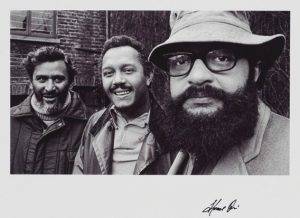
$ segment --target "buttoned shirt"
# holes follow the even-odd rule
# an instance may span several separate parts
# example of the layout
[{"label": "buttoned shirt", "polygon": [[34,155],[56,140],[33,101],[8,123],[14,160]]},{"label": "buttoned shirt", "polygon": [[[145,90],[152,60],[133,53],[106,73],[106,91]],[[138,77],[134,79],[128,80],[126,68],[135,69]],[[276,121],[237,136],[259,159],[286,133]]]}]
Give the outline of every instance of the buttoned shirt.
[{"label": "buttoned shirt", "polygon": [[147,112],[134,119],[127,122],[125,118],[112,106],[110,112],[113,118],[113,124],[115,128],[113,151],[112,160],[113,158],[112,167],[112,174],[133,174],[135,166],[137,160],[145,137],[150,132],[148,122],[149,124],[149,112]]}]

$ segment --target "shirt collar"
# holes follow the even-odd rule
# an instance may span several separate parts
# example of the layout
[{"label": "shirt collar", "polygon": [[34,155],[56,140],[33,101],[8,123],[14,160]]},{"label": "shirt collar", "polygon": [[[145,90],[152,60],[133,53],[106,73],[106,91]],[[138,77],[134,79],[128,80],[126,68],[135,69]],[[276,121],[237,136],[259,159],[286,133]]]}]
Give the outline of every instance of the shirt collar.
[{"label": "shirt collar", "polygon": [[112,122],[115,128],[118,128],[118,123],[121,123],[118,121],[122,120],[125,125],[131,124],[136,125],[142,127],[144,127],[148,125],[149,124],[150,112],[150,108],[149,111],[142,114],[138,117],[134,119],[129,122],[127,122],[120,112],[116,109],[115,105],[112,105],[109,109],[110,116],[112,117]]}]

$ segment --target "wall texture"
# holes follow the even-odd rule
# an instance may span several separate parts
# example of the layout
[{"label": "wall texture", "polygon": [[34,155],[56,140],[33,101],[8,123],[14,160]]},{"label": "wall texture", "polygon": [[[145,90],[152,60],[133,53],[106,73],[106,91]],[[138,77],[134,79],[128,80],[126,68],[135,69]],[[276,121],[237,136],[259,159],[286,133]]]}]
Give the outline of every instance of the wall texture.
[{"label": "wall texture", "polygon": [[[290,12],[286,11],[254,11],[250,13],[251,28],[253,32],[258,34],[269,35],[280,33],[286,35],[286,45],[282,54],[271,69],[266,72],[266,81],[259,93],[261,97],[272,109],[274,111],[285,116],[289,116],[289,87],[290,58],[289,54],[290,48]],[[110,35],[125,34],[134,36],[139,40],[143,42],[149,51],[157,44],[166,40],[170,32],[169,25],[169,11],[114,11],[109,13],[110,21]],[[166,76],[163,76],[157,68],[155,73],[154,82],[152,86],[154,94],[161,103],[165,102],[164,96],[168,95],[168,82]]]},{"label": "wall texture", "polygon": [[[71,58],[78,71],[78,74],[75,79],[74,89],[80,92],[87,104],[93,107],[99,106],[101,99],[95,89],[97,85],[97,76],[99,72],[98,66],[99,57],[103,44],[106,39],[106,11],[71,11],[57,11],[57,43],[50,43],[45,40],[40,42],[32,40],[19,40],[11,39],[11,88],[12,104],[16,104],[30,92],[28,84],[29,80],[25,70],[21,64],[23,58],[25,58],[27,53],[41,46],[50,45],[62,48]],[[88,95],[90,97],[84,97]]]},{"label": "wall texture", "polygon": [[[105,39],[114,35],[124,34],[133,36],[145,44],[148,52],[156,45],[166,40],[170,32],[169,27],[169,11],[57,11],[57,33],[58,43],[52,43],[32,41],[17,40],[11,39],[11,105],[14,105],[21,101],[29,92],[27,75],[20,63],[29,51],[44,45],[53,45],[58,46],[65,50],[71,57],[79,73],[75,81],[75,90],[79,91],[85,102],[90,106],[96,109],[100,108],[107,102],[103,93],[99,85],[101,83],[99,75],[100,70],[98,63],[101,50]],[[269,35],[277,33],[283,33],[286,37],[286,46],[283,53],[273,66],[266,74],[266,82],[259,93],[263,100],[275,111],[285,116],[289,116],[289,89],[290,67],[289,63],[290,59],[289,53],[290,47],[290,13],[287,11],[258,11],[251,13],[252,29],[255,33]],[[168,82],[167,78],[159,69],[155,69],[155,77],[152,85],[152,89],[159,102],[163,105],[165,101],[165,96],[168,95]]]}]

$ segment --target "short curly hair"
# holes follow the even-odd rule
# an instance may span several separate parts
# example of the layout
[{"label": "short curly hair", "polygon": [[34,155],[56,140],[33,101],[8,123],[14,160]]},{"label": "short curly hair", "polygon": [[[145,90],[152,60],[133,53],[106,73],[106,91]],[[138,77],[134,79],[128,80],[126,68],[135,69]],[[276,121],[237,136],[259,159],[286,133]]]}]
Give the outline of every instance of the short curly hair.
[{"label": "short curly hair", "polygon": [[23,60],[23,64],[29,76],[30,80],[34,79],[33,78],[33,73],[35,69],[36,66],[41,64],[45,62],[52,62],[61,60],[65,63],[67,68],[67,72],[69,76],[70,82],[71,84],[74,80],[74,76],[78,73],[74,67],[70,58],[66,55],[62,49],[56,47],[50,46],[43,46],[33,51],[28,53],[26,58]]},{"label": "short curly hair", "polygon": [[145,46],[140,42],[134,38],[126,35],[116,35],[118,36],[113,36],[105,42],[101,53],[100,60],[100,69],[101,69],[103,58],[106,53],[109,49],[125,46],[129,46],[135,49],[139,54],[139,58],[144,69],[144,71],[145,75],[149,75],[153,70],[153,66],[152,63],[147,60],[148,55],[146,51]]}]

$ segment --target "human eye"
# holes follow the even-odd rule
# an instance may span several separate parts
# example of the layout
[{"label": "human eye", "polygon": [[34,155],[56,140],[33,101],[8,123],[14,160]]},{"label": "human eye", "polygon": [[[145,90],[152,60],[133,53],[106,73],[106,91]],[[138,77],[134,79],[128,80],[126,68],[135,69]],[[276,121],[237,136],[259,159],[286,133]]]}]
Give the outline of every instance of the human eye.
[{"label": "human eye", "polygon": [[65,79],[65,77],[63,76],[56,76],[58,77],[54,77],[54,82],[56,83],[60,83],[64,81]]},{"label": "human eye", "polygon": [[135,68],[131,66],[128,66],[123,68],[123,72],[128,73],[126,74],[130,74],[134,72],[135,70]]},{"label": "human eye", "polygon": [[190,59],[188,55],[184,54],[178,54],[180,55],[176,55],[168,57],[168,63],[170,67],[177,67],[188,64],[190,63]]},{"label": "human eye", "polygon": [[113,70],[109,69],[105,69],[107,70],[103,70],[102,75],[105,77],[111,77],[113,74]]},{"label": "human eye", "polygon": [[225,49],[218,49],[220,50],[215,50],[211,51],[206,54],[206,64],[208,68],[214,72],[221,72],[229,70],[235,66],[236,60],[236,55],[233,51]]},{"label": "human eye", "polygon": [[36,76],[36,80],[41,83],[42,83],[46,82],[47,78],[44,76]]},{"label": "human eye", "polygon": [[216,50],[208,53],[207,56],[210,61],[212,61],[216,63],[222,64],[226,64],[234,62],[236,58],[234,53],[232,51],[226,50],[220,49],[222,50]]},{"label": "human eye", "polygon": [[215,59],[215,61],[220,62],[230,62],[235,59],[231,56],[221,55],[220,56],[216,56]]}]

